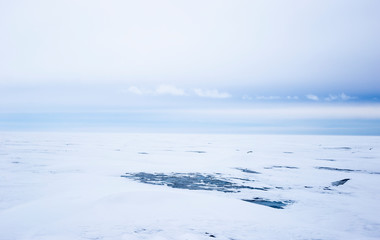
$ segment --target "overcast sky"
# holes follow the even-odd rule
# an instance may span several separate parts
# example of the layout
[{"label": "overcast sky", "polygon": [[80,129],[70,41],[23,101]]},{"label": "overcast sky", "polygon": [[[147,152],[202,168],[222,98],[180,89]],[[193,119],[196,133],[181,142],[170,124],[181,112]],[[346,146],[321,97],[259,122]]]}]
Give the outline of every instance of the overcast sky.
[{"label": "overcast sky", "polygon": [[[277,119],[290,115],[279,110],[291,108],[294,117],[309,114],[305,109],[318,108],[319,117],[333,118],[329,109],[334,107],[343,119],[358,119],[353,109],[361,115],[360,119],[380,119],[377,112],[380,99],[380,1],[374,0],[264,1],[191,1],[57,0],[12,1],[0,0],[0,113],[55,112],[121,112],[166,109],[197,109],[198,113],[206,109],[224,109],[227,116],[234,109],[244,110],[270,108]],[[251,116],[259,116],[257,111]]]}]

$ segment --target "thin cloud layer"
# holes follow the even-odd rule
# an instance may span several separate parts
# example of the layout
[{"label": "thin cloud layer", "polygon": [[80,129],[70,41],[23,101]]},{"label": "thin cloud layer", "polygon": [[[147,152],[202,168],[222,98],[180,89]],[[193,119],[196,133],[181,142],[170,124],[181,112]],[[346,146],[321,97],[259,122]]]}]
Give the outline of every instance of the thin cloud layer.
[{"label": "thin cloud layer", "polygon": [[[256,94],[279,95],[293,94],[301,96],[310,93],[326,96],[330,93],[341,91],[359,96],[380,93],[380,71],[378,67],[380,48],[378,42],[380,32],[373,29],[378,29],[380,1],[373,0],[365,1],[346,0],[326,1],[251,1],[247,0],[232,2],[227,0],[213,1],[148,1],[151,8],[147,10],[145,1],[132,1],[113,0],[104,5],[100,0],[70,0],[60,1],[36,0],[29,1],[0,1],[0,31],[4,37],[0,39],[0,85],[52,84],[81,83],[96,85],[113,83],[146,87],[166,82],[174,82],[180,86],[189,86],[195,83],[195,88],[208,89],[214,84],[228,93],[239,87],[257,90]],[[182,95],[182,91],[163,90],[164,94]],[[202,93],[201,95],[219,96],[219,94]],[[275,87],[277,92],[270,92]]]},{"label": "thin cloud layer", "polygon": [[297,100],[300,98],[297,96],[287,96],[286,99],[291,100]]},{"label": "thin cloud layer", "polygon": [[182,96],[186,95],[184,90],[171,85],[160,85],[155,91],[157,94],[164,95],[164,94],[178,96]]},{"label": "thin cloud layer", "polygon": [[341,100],[345,101],[357,99],[357,97],[349,96],[343,93],[342,93],[338,95],[336,95],[330,94],[329,96],[325,98],[326,101],[330,101]]},{"label": "thin cloud layer", "polygon": [[209,98],[230,98],[231,96],[232,95],[226,92],[220,92],[216,89],[211,90],[195,89],[194,88],[194,92],[197,96]]},{"label": "thin cloud layer", "polygon": [[307,94],[309,95],[306,95],[306,98],[310,100],[317,101],[319,101],[319,97],[315,95],[311,94]]},{"label": "thin cloud layer", "polygon": [[[128,88],[127,92],[132,93],[138,95],[146,95],[157,96],[161,95],[184,96],[195,96],[205,98],[217,98],[221,99],[226,98],[233,98],[232,94],[225,91],[221,91],[217,89],[211,89],[213,90],[197,88],[192,90],[180,88],[172,85],[160,85],[154,89],[149,89],[132,86]],[[254,98],[246,94],[241,97],[242,100],[250,101],[254,100],[261,101],[300,101],[304,100],[319,101],[333,102],[334,101],[341,101],[358,100],[359,98],[355,96],[351,96],[344,93],[339,94],[330,94],[326,97],[322,96],[318,96],[313,94],[307,94],[303,99],[298,96],[294,95],[284,95],[286,96],[270,95],[267,96],[263,95],[256,95]]]},{"label": "thin cloud layer", "polygon": [[[306,100],[318,101],[323,100],[328,102],[337,101],[343,101],[356,100],[360,98],[354,96],[350,96],[344,93],[340,93],[342,94],[329,94],[328,97],[320,97],[316,95],[312,94],[305,95]],[[259,95],[254,98],[256,100],[272,101],[270,100],[303,100],[298,96],[290,96],[292,95],[284,96],[267,96]],[[242,98],[244,100],[253,100],[252,96],[247,95],[243,95]]]},{"label": "thin cloud layer", "polygon": [[127,91],[135,94],[140,95],[146,94],[146,91],[143,90],[135,86],[132,86],[128,88]]},{"label": "thin cloud layer", "polygon": [[192,94],[198,97],[207,98],[214,98],[218,99],[231,98],[232,96],[230,93],[226,92],[222,92],[216,89],[209,90],[207,89],[202,89],[198,88],[193,90],[192,92],[189,90],[184,89],[171,85],[159,85],[159,86],[153,89],[142,88],[140,87],[134,86],[130,86],[127,90],[127,92],[132,93],[138,95],[157,96],[161,95],[184,96],[188,96]]},{"label": "thin cloud layer", "polygon": [[259,100],[278,100],[282,98],[279,96],[256,96],[256,99]]},{"label": "thin cloud layer", "polygon": [[[256,100],[269,100],[267,101],[274,100],[299,100],[299,97],[297,96],[265,96],[260,95],[255,97]],[[244,100],[248,100],[250,101],[254,99],[248,95],[243,95],[242,98]]]},{"label": "thin cloud layer", "polygon": [[150,96],[159,95],[165,95],[180,96],[184,96],[186,95],[185,90],[176,87],[171,85],[159,85],[157,88],[153,89],[139,88],[141,87],[132,86],[127,89],[127,92],[132,93],[138,95],[152,95]]}]

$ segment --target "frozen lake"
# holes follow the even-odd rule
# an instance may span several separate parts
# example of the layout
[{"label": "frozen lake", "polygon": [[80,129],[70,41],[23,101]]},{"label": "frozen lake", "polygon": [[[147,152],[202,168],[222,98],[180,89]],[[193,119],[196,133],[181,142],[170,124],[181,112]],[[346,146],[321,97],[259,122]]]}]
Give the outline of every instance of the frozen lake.
[{"label": "frozen lake", "polygon": [[0,240],[10,240],[113,239],[183,239],[194,240],[209,239],[232,240],[272,239],[380,239],[380,137],[359,136],[226,135],[93,133],[3,132],[0,136]]}]

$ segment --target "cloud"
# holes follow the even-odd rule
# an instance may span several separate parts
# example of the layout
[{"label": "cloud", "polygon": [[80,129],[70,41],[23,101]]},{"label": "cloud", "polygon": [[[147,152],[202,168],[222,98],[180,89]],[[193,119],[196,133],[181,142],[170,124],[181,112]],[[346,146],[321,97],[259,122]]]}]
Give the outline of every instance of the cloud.
[{"label": "cloud", "polygon": [[244,100],[252,100],[252,97],[251,97],[247,95],[243,95],[242,98]]},{"label": "cloud", "polygon": [[155,93],[159,95],[163,95],[168,94],[166,95],[182,96],[186,95],[184,90],[171,85],[159,85],[155,91]]},{"label": "cloud", "polygon": [[333,101],[338,99],[338,96],[330,94],[328,98],[327,96],[325,99],[327,101]]},{"label": "cloud", "polygon": [[[148,89],[135,86],[130,86],[127,90],[127,92],[132,93],[138,95],[157,96],[162,95],[183,96],[187,96],[190,94],[187,94],[188,91],[184,89],[171,85],[160,85],[154,89]],[[200,97],[213,98],[230,98],[231,96],[232,95],[227,92],[221,92],[216,89],[210,90],[198,89],[194,89],[193,90],[195,94],[196,95]]]},{"label": "cloud", "polygon": [[291,100],[297,100],[300,98],[297,96],[287,96],[286,99]]},{"label": "cloud", "polygon": [[259,100],[277,100],[282,98],[279,96],[256,96],[256,99]]},{"label": "cloud", "polygon": [[[255,100],[278,100],[282,99],[291,100],[297,100],[300,98],[297,96],[288,96],[284,97],[278,96],[256,96]],[[243,95],[242,98],[244,100],[252,100],[252,97],[251,97],[247,95]]]},{"label": "cloud", "polygon": [[132,86],[128,88],[127,91],[138,95],[143,95],[144,93],[145,92],[141,89],[135,86]]},{"label": "cloud", "polygon": [[134,86],[129,87],[126,91],[137,95],[152,95],[150,96],[157,95],[166,95],[181,96],[185,96],[186,94],[184,90],[171,85],[160,85],[155,89],[149,89],[141,88]]},{"label": "cloud", "polygon": [[355,97],[349,96],[343,93],[342,93],[338,95],[333,95],[331,94],[327,97],[324,99],[327,101],[342,100],[345,101],[355,99],[357,99],[357,97]]},{"label": "cloud", "polygon": [[219,91],[215,89],[211,90],[195,89],[194,88],[194,93],[199,96],[201,97],[214,98],[229,98],[232,96],[229,93],[225,92],[219,92]]},{"label": "cloud", "polygon": [[340,96],[342,100],[348,100],[355,99],[358,97],[352,97],[347,95],[343,93],[341,93]]},{"label": "cloud", "polygon": [[319,99],[319,97],[315,95],[311,94],[309,94],[305,96],[307,97],[307,98],[314,101],[318,101]]}]

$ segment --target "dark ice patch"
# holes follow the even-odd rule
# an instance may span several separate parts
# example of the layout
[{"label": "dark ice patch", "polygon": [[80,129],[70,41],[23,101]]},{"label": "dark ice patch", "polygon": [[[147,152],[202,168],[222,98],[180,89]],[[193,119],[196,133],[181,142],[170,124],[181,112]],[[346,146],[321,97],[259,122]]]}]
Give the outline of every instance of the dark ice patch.
[{"label": "dark ice patch", "polygon": [[259,172],[255,171],[245,168],[236,168],[236,169],[241,171],[245,173],[258,174],[262,174]]},{"label": "dark ice patch", "polygon": [[272,188],[266,187],[253,187],[249,189],[255,190],[266,191],[267,191]]},{"label": "dark ice patch", "polygon": [[206,153],[206,151],[203,151],[195,150],[193,151],[188,151],[186,152],[197,153]]},{"label": "dark ice patch", "polygon": [[282,201],[273,201],[266,199],[255,197],[257,198],[249,199],[241,199],[244,201],[248,202],[262,205],[277,209],[283,209],[288,205],[294,202],[290,200]]},{"label": "dark ice patch", "polygon": [[351,179],[348,178],[347,179],[343,179],[338,181],[335,181],[331,183],[333,187],[334,186],[339,186],[344,184]]},{"label": "dark ice patch", "polygon": [[293,152],[284,152],[282,153],[289,154],[293,154]]},{"label": "dark ice patch", "polygon": [[349,147],[324,147],[324,149],[337,150],[350,150],[353,148]]},{"label": "dark ice patch", "polygon": [[148,173],[140,172],[138,173],[127,173],[121,176],[127,178],[143,183],[157,185],[165,185],[169,187],[182,189],[195,190],[199,190],[218,191],[228,193],[239,192],[240,189],[258,190],[266,191],[270,188],[260,187],[255,187],[243,185],[232,182],[227,179],[221,178],[214,175],[197,173],[173,173],[169,174],[159,173]]},{"label": "dark ice patch", "polygon": [[138,152],[138,154],[145,155],[150,154],[147,152]]},{"label": "dark ice patch", "polygon": [[211,238],[215,238],[217,237],[213,234],[211,234],[207,232],[204,233],[209,236]]},{"label": "dark ice patch", "polygon": [[275,165],[277,166],[265,167],[265,169],[272,169],[279,168],[294,169],[300,169],[298,167],[288,166],[279,166]]},{"label": "dark ice patch", "polygon": [[346,173],[356,172],[360,173],[375,174],[380,174],[380,172],[373,172],[364,170],[360,170],[346,169],[337,168],[327,167],[314,167],[317,169],[326,170],[335,171],[348,172]]},{"label": "dark ice patch", "polygon": [[322,158],[324,159],[317,159],[315,160],[328,161],[337,161],[334,159],[326,159]]},{"label": "dark ice patch", "polygon": [[247,154],[252,154],[254,152],[252,151],[247,151]]},{"label": "dark ice patch", "polygon": [[360,170],[344,169],[340,168],[326,167],[315,167],[316,169],[325,170],[335,171],[348,172],[363,172]]}]

